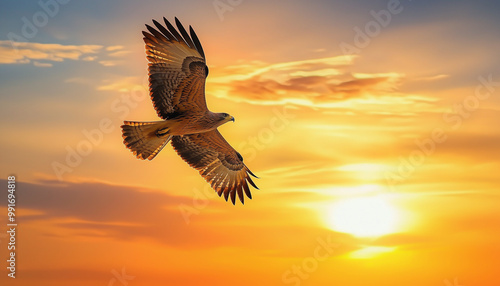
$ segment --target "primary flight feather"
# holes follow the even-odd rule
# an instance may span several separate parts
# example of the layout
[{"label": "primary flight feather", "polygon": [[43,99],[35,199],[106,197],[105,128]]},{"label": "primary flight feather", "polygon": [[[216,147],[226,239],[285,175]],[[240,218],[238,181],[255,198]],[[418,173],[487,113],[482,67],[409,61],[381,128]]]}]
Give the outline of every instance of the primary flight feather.
[{"label": "primary flight feather", "polygon": [[165,26],[154,20],[153,23],[156,29],[146,24],[148,32],[143,31],[149,69],[149,88],[151,97],[155,110],[162,121],[148,122],[125,121],[121,127],[125,146],[131,150],[137,158],[145,160],[152,160],[169,141],[178,154],[192,167],[198,170],[200,174],[220,196],[224,195],[226,202],[230,196],[233,205],[237,194],[241,202],[244,203],[244,193],[251,199],[249,184],[258,189],[252,180],[250,176],[255,176],[243,162],[242,156],[233,148],[229,144],[219,132],[216,127],[235,119],[227,113],[214,113],[208,110],[205,99],[205,80],[209,72],[206,64],[204,51],[197,36],[190,25],[188,33],[176,17],[175,20],[176,28],[164,17]]}]

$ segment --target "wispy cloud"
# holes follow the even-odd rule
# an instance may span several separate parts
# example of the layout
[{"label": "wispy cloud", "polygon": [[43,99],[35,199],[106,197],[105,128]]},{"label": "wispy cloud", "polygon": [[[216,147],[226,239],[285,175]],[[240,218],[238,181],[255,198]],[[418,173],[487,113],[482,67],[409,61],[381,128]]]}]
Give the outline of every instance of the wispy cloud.
[{"label": "wispy cloud", "polygon": [[101,65],[109,67],[110,66],[114,66],[118,63],[114,61],[104,60],[103,61],[99,61],[99,62]]},{"label": "wispy cloud", "polygon": [[[216,83],[210,91],[218,96],[237,101],[244,101],[254,104],[266,105],[291,104],[314,107],[343,107],[346,103],[337,104],[341,102],[356,100],[348,104],[369,104],[373,101],[373,97],[377,97],[378,103],[401,104],[401,94],[397,90],[405,78],[405,74],[396,72],[374,73],[356,73],[352,63],[356,57],[335,56],[331,57],[273,64],[267,64],[260,62],[236,66],[227,69],[210,81]],[[417,99],[409,96],[405,100],[408,104]],[[224,74],[227,70],[231,74]]]},{"label": "wispy cloud", "polygon": [[[27,42],[25,43],[15,43],[15,49],[10,41],[0,41],[0,64],[27,64],[35,61],[39,61],[61,62],[65,60],[81,60],[79,59],[91,60],[93,55],[97,54],[104,46],[98,45],[70,45],[54,44],[32,43]],[[37,66],[41,66],[40,63],[38,65],[34,63]]]},{"label": "wispy cloud", "polygon": [[54,65],[51,63],[44,63],[36,61],[34,61],[33,64],[34,66],[39,67],[51,67]]},{"label": "wispy cloud", "polygon": [[111,53],[109,53],[109,56],[112,57],[121,57],[130,53],[130,51],[125,50],[121,50],[119,51],[115,51]]},{"label": "wispy cloud", "polygon": [[110,46],[106,47],[106,51],[117,51],[123,49],[124,47],[120,45],[116,45],[114,46]]},{"label": "wispy cloud", "polygon": [[[102,91],[114,91],[123,92],[133,90],[133,89],[146,90],[147,86],[141,84],[141,79],[138,77],[113,77],[115,78],[102,80],[101,83],[97,85],[96,89]],[[144,78],[143,83],[145,83],[146,78]]]},{"label": "wispy cloud", "polygon": [[101,45],[69,45],[22,42],[13,43],[9,41],[0,41],[0,64],[32,64],[37,67],[49,67],[53,66],[53,62],[61,62],[67,60],[98,61],[102,66],[116,66],[122,62],[117,59],[131,52],[123,49],[123,46],[110,46],[106,47]]}]

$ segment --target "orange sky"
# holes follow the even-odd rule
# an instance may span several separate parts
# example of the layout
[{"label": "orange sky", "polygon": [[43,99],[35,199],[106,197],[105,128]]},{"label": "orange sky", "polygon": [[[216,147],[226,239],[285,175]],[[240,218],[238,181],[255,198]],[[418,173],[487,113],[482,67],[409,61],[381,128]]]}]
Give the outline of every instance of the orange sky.
[{"label": "orange sky", "polygon": [[[27,1],[2,4],[0,34],[1,154],[0,178],[6,187],[9,174],[17,177],[17,279],[8,278],[4,258],[0,280],[3,285],[387,285],[499,286],[500,222],[499,202],[500,81],[498,4],[492,1],[454,1],[453,6],[446,1],[359,1],[353,4],[337,1],[222,1],[115,1],[57,4],[58,12],[32,35],[23,34],[23,17],[29,20],[43,8]],[[168,145],[152,162],[139,161],[123,146],[119,126],[123,120],[158,120],[146,90],[146,63],[141,34],[144,24],[164,16],[171,20],[176,16],[195,29],[203,45],[210,71],[207,81],[207,104],[212,111],[231,113],[237,120],[218,129],[242,155],[247,166],[259,177],[253,199],[234,206],[220,198]],[[7,188],[2,191],[2,233],[6,234]],[[0,234],[0,255],[8,258],[7,236]],[[24,42],[11,44],[12,33],[26,37]],[[389,14],[391,20],[383,26],[373,21]],[[372,25],[371,37],[357,34]],[[356,48],[346,55],[342,50],[346,45]]]}]

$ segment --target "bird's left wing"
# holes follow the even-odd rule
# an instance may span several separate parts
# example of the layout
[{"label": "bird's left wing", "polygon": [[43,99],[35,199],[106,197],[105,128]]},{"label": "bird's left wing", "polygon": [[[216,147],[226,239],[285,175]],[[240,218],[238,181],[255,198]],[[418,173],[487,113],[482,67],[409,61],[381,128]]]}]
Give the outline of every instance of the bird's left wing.
[{"label": "bird's left wing", "polygon": [[164,17],[165,27],[153,19],[153,22],[157,29],[147,25],[148,32],[143,31],[144,39],[146,46],[147,58],[149,62],[149,86],[152,101],[159,117],[163,119],[168,119],[186,110],[196,108],[202,111],[207,109],[204,92],[206,75],[208,75],[208,68],[206,65],[204,52],[200,42],[196,34],[193,29],[189,26],[190,36],[187,32],[178,19],[175,18],[177,29],[167,20]]},{"label": "bird's left wing", "polygon": [[180,136],[174,136],[172,140],[172,145],[179,155],[192,167],[198,170],[202,176],[220,196],[224,193],[225,201],[230,196],[233,204],[235,204],[236,193],[243,204],[244,198],[243,191],[251,200],[251,194],[248,183],[258,189],[249,175],[256,177],[247,167],[243,162],[241,155],[233,148],[229,144],[217,130],[204,133]]}]

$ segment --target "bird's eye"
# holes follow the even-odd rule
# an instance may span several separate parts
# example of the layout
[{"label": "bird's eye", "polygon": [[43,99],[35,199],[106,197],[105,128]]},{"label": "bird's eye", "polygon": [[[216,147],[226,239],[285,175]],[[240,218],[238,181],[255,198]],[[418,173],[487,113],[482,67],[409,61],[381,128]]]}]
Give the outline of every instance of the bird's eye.
[{"label": "bird's eye", "polygon": [[228,117],[230,115],[226,113],[223,113],[223,114],[224,117]]}]

